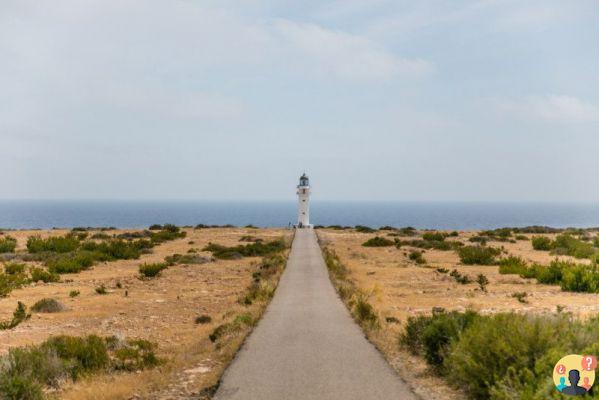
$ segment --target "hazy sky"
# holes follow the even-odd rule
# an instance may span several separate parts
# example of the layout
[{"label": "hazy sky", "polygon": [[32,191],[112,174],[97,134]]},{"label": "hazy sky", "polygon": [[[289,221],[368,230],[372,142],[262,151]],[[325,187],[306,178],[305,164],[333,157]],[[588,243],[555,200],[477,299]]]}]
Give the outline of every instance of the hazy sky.
[{"label": "hazy sky", "polygon": [[396,0],[283,1],[81,0],[1,0],[0,5],[0,116],[1,198],[94,198],[293,199],[298,176],[306,169],[318,199],[429,200],[526,200],[599,201],[599,0],[400,1]]}]

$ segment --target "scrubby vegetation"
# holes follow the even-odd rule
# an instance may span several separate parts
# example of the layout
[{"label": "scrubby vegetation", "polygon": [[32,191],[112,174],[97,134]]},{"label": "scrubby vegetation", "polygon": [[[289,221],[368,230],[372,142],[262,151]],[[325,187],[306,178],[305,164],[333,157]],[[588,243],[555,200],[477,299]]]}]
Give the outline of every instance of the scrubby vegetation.
[{"label": "scrubby vegetation", "polygon": [[589,238],[581,235],[582,240],[572,236],[571,232],[567,232],[557,236],[554,240],[544,236],[533,236],[532,241],[532,245],[535,250],[550,251],[554,254],[559,255],[568,255],[577,258],[596,258],[599,254],[599,250],[596,242],[589,243]]},{"label": "scrubby vegetation", "polygon": [[459,257],[462,263],[468,265],[491,265],[495,263],[495,257],[499,255],[502,252],[498,249],[493,247],[479,246],[464,246],[457,250]]},{"label": "scrubby vegetation", "polygon": [[376,230],[370,227],[361,225],[356,225],[354,229],[357,231],[355,232],[366,233],[374,233]]},{"label": "scrubby vegetation", "polygon": [[31,279],[32,282],[37,282],[41,281],[45,283],[53,282],[57,282],[60,280],[60,276],[56,273],[52,273],[41,268],[34,267],[30,269]]},{"label": "scrubby vegetation", "polygon": [[257,301],[265,301],[272,298],[276,289],[277,279],[273,279],[276,275],[282,271],[285,265],[285,258],[279,254],[275,254],[263,258],[260,264],[259,270],[253,274],[253,280],[247,291],[240,300],[241,304],[250,305]]},{"label": "scrubby vegetation", "polygon": [[595,293],[599,293],[599,267],[594,263],[589,265],[557,260],[552,261],[548,266],[536,264],[529,265],[522,259],[518,257],[508,257],[500,261],[499,272],[503,274],[517,274],[524,278],[535,278],[539,283],[556,285],[560,285],[561,289],[565,291]]},{"label": "scrubby vegetation", "polygon": [[355,320],[364,328],[370,330],[379,328],[379,319],[376,312],[370,303],[371,294],[360,291],[348,277],[348,271],[346,267],[340,260],[336,253],[326,247],[322,247],[322,251],[327,268],[332,281],[340,297],[344,302],[350,311]]},{"label": "scrubby vegetation", "polygon": [[139,266],[140,277],[151,278],[158,276],[164,269],[168,268],[168,263],[145,263]]},{"label": "scrubby vegetation", "polygon": [[7,274],[12,275],[16,275],[25,273],[26,268],[26,264],[22,263],[11,262],[4,264],[4,272]]},{"label": "scrubby vegetation", "polygon": [[39,400],[46,399],[45,388],[57,388],[64,382],[68,380],[77,380],[83,376],[103,371],[118,370],[134,371],[156,366],[161,362],[154,353],[156,345],[144,340],[123,341],[113,337],[104,339],[94,335],[84,337],[58,336],[50,338],[39,345],[10,349],[8,354],[0,361],[0,398],[5,399]]},{"label": "scrubby vegetation", "polygon": [[187,254],[174,254],[170,256],[165,256],[165,262],[170,266],[178,264],[202,264],[207,263],[213,261],[213,259],[209,257],[199,255],[191,253]]},{"label": "scrubby vegetation", "polygon": [[16,239],[10,236],[3,236],[5,237],[0,237],[0,253],[9,253],[14,252],[14,251],[16,247],[17,243]]},{"label": "scrubby vegetation", "polygon": [[282,238],[268,242],[256,242],[245,245],[240,245],[229,247],[213,243],[209,243],[203,250],[212,252],[213,256],[219,259],[238,259],[244,257],[254,257],[265,256],[279,252],[287,248],[287,244],[283,238]]},{"label": "scrubby vegetation", "polygon": [[367,247],[385,247],[392,246],[396,243],[393,241],[382,237],[376,236],[374,237],[369,239],[362,244],[362,246]]},{"label": "scrubby vegetation", "polygon": [[423,254],[421,251],[413,250],[409,252],[408,258],[412,261],[413,261],[417,264],[425,264],[426,262],[425,257],[424,259]]},{"label": "scrubby vegetation", "polygon": [[218,341],[221,338],[227,335],[234,334],[242,330],[246,326],[252,326],[255,322],[251,315],[247,314],[240,314],[231,322],[225,323],[220,325],[215,328],[209,336],[209,338],[213,343]]},{"label": "scrubby vegetation", "polygon": [[595,354],[599,347],[599,317],[586,322],[572,320],[569,315],[538,316],[504,313],[485,317],[469,310],[465,313],[451,312],[438,312],[430,316],[410,317],[400,341],[407,349],[424,356],[427,362],[437,374],[446,377],[449,383],[464,390],[470,399],[544,399],[558,396],[552,381],[552,370],[556,360],[565,354]]},{"label": "scrubby vegetation", "polygon": [[52,313],[59,312],[64,310],[64,306],[59,302],[55,299],[51,298],[43,298],[35,303],[30,309],[35,312],[46,313]]},{"label": "scrubby vegetation", "polygon": [[12,290],[18,289],[24,285],[29,282],[29,280],[26,274],[22,272],[17,273],[0,273],[0,298],[8,296]]},{"label": "scrubby vegetation", "polygon": [[51,237],[44,239],[38,236],[33,236],[28,239],[27,246],[29,253],[33,255],[33,260],[42,261],[47,266],[50,273],[57,274],[77,273],[89,268],[98,262],[126,259],[137,259],[154,246],[167,241],[185,237],[185,232],[176,226],[167,224],[156,231],[146,231],[121,234],[117,237],[99,241],[93,240],[85,240],[82,236],[71,233],[61,236]]},{"label": "scrubby vegetation", "polygon": [[420,248],[425,249],[433,249],[445,251],[454,250],[460,248],[464,244],[459,241],[446,241],[445,239],[447,235],[440,233],[432,233],[431,232],[423,234],[423,239],[403,240],[396,239],[395,244],[397,248],[401,248],[403,246],[408,246]]},{"label": "scrubby vegetation", "polygon": [[449,274],[452,278],[453,277],[456,282],[462,284],[468,284],[472,282],[472,280],[469,276],[465,274],[461,274],[457,269],[453,269]]}]

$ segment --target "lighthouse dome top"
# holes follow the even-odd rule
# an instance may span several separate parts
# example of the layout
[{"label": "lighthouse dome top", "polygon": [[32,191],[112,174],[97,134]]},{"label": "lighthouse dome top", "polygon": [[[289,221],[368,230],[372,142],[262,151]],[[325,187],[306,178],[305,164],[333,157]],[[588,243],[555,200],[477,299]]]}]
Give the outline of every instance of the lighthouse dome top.
[{"label": "lighthouse dome top", "polygon": [[309,180],[308,176],[304,173],[303,173],[299,180],[299,186],[309,186]]}]

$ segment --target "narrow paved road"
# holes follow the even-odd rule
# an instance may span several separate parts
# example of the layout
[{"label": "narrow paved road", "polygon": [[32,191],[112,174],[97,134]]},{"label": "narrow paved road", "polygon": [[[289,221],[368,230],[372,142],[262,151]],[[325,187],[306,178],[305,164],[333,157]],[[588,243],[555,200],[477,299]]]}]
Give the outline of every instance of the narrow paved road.
[{"label": "narrow paved road", "polygon": [[288,263],[275,295],[264,316],[223,376],[223,380],[214,400],[353,400],[383,399],[404,400],[415,400],[414,396],[377,351],[365,338],[363,333],[351,318],[332,286],[313,230],[299,229],[296,233]]}]

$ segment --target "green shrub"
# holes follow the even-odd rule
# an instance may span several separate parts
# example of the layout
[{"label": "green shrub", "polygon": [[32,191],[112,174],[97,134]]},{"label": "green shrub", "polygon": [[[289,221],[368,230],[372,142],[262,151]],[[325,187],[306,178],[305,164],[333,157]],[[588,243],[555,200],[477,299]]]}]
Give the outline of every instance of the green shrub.
[{"label": "green shrub", "polygon": [[568,234],[561,234],[556,237],[556,239],[550,244],[556,254],[564,254],[578,258],[589,258],[594,255],[596,251],[591,244],[575,238]]},{"label": "green shrub", "polygon": [[95,288],[95,292],[100,295],[106,295],[108,293],[106,288],[104,284],[103,284],[98,287]]},{"label": "green shrub", "polygon": [[502,252],[500,250],[492,247],[478,246],[464,246],[457,250],[459,256],[462,263],[468,265],[490,265],[495,263],[495,257],[499,255]]},{"label": "green shrub", "polygon": [[10,236],[3,236],[5,237],[0,237],[0,253],[10,253],[14,252],[15,249],[17,244],[17,240],[14,238]]},{"label": "green shrub", "polygon": [[[493,316],[475,318],[470,326],[464,330],[458,340],[454,340],[449,351],[449,355],[444,362],[445,369],[451,382],[463,389],[470,398],[479,399],[489,398],[491,389],[512,371],[519,375],[526,374],[534,374],[536,363],[553,347],[557,347],[560,336],[556,332],[563,334],[568,331],[568,321],[562,318],[550,319],[546,317],[538,317],[514,314],[498,314]],[[554,360],[547,371],[542,371],[543,377],[550,376]],[[568,340],[567,335],[561,339]],[[515,395],[514,399],[522,397]]]},{"label": "green shrub", "polygon": [[41,281],[45,283],[56,282],[60,281],[60,277],[57,273],[52,273],[41,268],[35,267],[30,269],[31,279],[32,282],[37,282]]},{"label": "green shrub", "polygon": [[4,273],[0,273],[0,298],[5,297],[9,295],[11,291],[22,287],[22,286],[28,282],[27,276],[23,273],[9,274]]},{"label": "green shrub", "polygon": [[426,262],[425,258],[423,257],[423,253],[419,251],[413,250],[409,253],[409,259],[413,261],[417,264],[425,264]]},{"label": "green shrub", "polygon": [[374,328],[378,326],[378,317],[372,305],[370,304],[368,295],[362,293],[358,293],[353,301],[353,306],[352,308],[353,314],[358,322],[364,326],[370,328]]},{"label": "green shrub", "polygon": [[552,246],[552,242],[551,242],[550,238],[543,236],[533,236],[531,240],[532,245],[533,249],[538,250],[547,251],[551,250]]},{"label": "green shrub", "polygon": [[377,236],[374,237],[369,239],[361,245],[367,247],[382,247],[393,246],[395,242],[385,238]]},{"label": "green shrub", "polygon": [[462,284],[468,284],[472,282],[471,278],[467,275],[463,275],[456,269],[455,269],[451,271],[449,275],[453,277],[456,282]]},{"label": "green shrub", "polygon": [[367,226],[360,225],[356,225],[355,228],[356,232],[365,233],[374,233],[376,230]]},{"label": "green shrub", "polygon": [[499,272],[502,274],[517,274],[522,276],[525,275],[528,268],[526,261],[522,257],[510,256],[499,260]]},{"label": "green shrub", "polygon": [[247,314],[240,314],[231,322],[222,324],[216,327],[209,336],[209,338],[213,343],[220,339],[221,337],[241,331],[245,326],[252,326],[255,322],[251,315]]},{"label": "green shrub", "polygon": [[168,264],[164,263],[153,263],[149,264],[145,263],[141,265],[140,264],[139,269],[140,275],[143,277],[150,278],[158,276],[164,269],[168,268]]},{"label": "green shrub", "polygon": [[97,257],[94,253],[84,250],[72,253],[61,255],[46,262],[49,272],[55,274],[59,274],[78,273],[91,267],[94,263]]},{"label": "green shrub", "polygon": [[483,274],[478,274],[477,277],[476,282],[479,286],[480,290],[484,292],[488,292],[486,288],[489,283],[489,281],[487,277]]},{"label": "green shrub", "polygon": [[213,261],[213,259],[209,257],[203,256],[196,254],[190,253],[185,255],[178,254],[174,254],[170,256],[165,256],[165,261],[168,265],[185,264],[202,264],[207,263]]},{"label": "green shrub", "polygon": [[567,267],[562,269],[562,273],[560,285],[562,290],[573,292],[599,293],[599,270],[597,265],[586,265],[580,264],[578,265],[572,264]]},{"label": "green shrub", "polygon": [[80,291],[76,290],[73,290],[69,292],[69,297],[73,298],[76,297],[80,295]]},{"label": "green shrub", "polygon": [[112,363],[113,368],[117,370],[132,371],[136,371],[154,367],[160,365],[161,361],[155,354],[155,350],[157,346],[155,343],[142,339],[128,340],[125,345],[121,345],[116,348],[114,352],[114,359]]},{"label": "green shrub", "polygon": [[488,237],[482,236],[474,236],[467,239],[471,242],[475,243],[479,243],[482,245],[486,245],[488,240]]},{"label": "green shrub", "polygon": [[195,323],[198,324],[206,324],[212,322],[212,318],[210,316],[206,315],[200,315],[195,318]]},{"label": "green shrub", "polygon": [[425,232],[422,236],[423,240],[428,241],[444,241],[447,236],[447,235],[441,232]]},{"label": "green shrub", "polygon": [[27,243],[27,248],[30,253],[50,252],[63,253],[74,251],[79,245],[79,240],[72,234],[68,234],[64,236],[51,237],[44,239],[38,236],[29,237]]},{"label": "green shrub", "polygon": [[516,292],[512,293],[511,297],[515,298],[521,303],[528,303],[527,296],[528,298],[528,293],[526,292]]},{"label": "green shrub", "polygon": [[515,238],[517,240],[523,241],[527,241],[530,239],[527,236],[519,234],[520,235],[516,235]]},{"label": "green shrub", "polygon": [[35,312],[46,313],[53,313],[63,311],[64,307],[61,303],[56,300],[52,298],[43,298],[35,303],[30,309]]},{"label": "green shrub", "polygon": [[10,349],[8,354],[0,361],[0,399],[29,400],[41,400],[45,398],[43,391],[45,386],[56,388],[64,381],[69,378],[75,380],[81,376],[101,371],[112,370],[126,370],[131,371],[155,366],[160,364],[160,360],[154,355],[156,344],[140,339],[123,342],[113,337],[104,339],[94,335],[84,337],[60,336],[50,338],[39,345]]},{"label": "green shrub", "polygon": [[9,263],[4,264],[4,271],[6,274],[13,275],[22,274],[24,273],[26,268],[26,264],[22,263],[11,262]]}]

